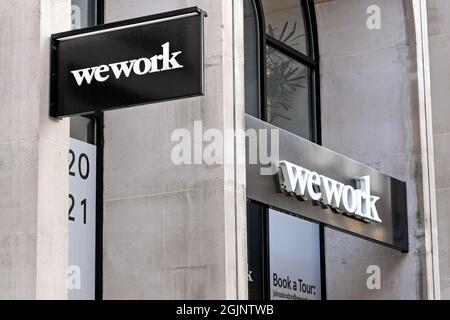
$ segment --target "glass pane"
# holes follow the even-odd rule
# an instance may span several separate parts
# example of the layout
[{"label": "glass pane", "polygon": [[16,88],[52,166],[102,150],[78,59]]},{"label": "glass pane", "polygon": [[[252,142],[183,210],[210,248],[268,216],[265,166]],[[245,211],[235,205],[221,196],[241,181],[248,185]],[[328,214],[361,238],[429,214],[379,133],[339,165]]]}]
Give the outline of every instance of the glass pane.
[{"label": "glass pane", "polygon": [[69,170],[69,181],[68,212],[63,213],[68,221],[68,287],[68,300],[92,300],[95,298],[96,260],[96,230],[97,176],[97,146],[71,138],[68,158]]},{"label": "glass pane", "polygon": [[307,55],[309,54],[308,41],[307,36],[304,10],[301,4],[302,0],[262,0],[263,7],[265,15],[266,31],[269,35],[279,40],[289,46]]},{"label": "glass pane", "polygon": [[320,248],[320,232],[319,225],[269,208],[269,249],[270,271],[270,300],[321,300],[321,279]]},{"label": "glass pane", "polygon": [[253,0],[244,0],[244,53],[245,91],[245,112],[255,117],[260,118],[259,89],[259,65],[258,58],[259,54],[258,49],[258,30],[256,13]]},{"label": "glass pane", "polygon": [[95,141],[95,120],[87,117],[81,116],[74,116],[70,118],[70,137],[78,140],[92,144],[96,144]]},{"label": "glass pane", "polygon": [[264,251],[263,220],[263,209],[262,205],[247,200],[247,242],[248,248],[247,252],[248,258],[248,300],[262,300],[264,297],[264,270],[263,261]]},{"label": "glass pane", "polygon": [[72,17],[72,29],[78,29],[96,25],[96,14],[95,10],[96,6],[96,0],[72,0],[72,9],[71,13]]},{"label": "glass pane", "polygon": [[[69,226],[68,261],[68,300],[95,300],[96,278],[96,236],[97,214],[96,208],[97,198],[97,158],[96,133],[96,121],[92,118],[81,116],[72,116],[70,120],[70,147],[68,156],[69,164],[69,178],[68,213],[63,213],[68,219]],[[96,25],[96,0],[72,0],[72,29],[78,29]]]},{"label": "glass pane", "polygon": [[267,96],[267,121],[276,126],[295,134],[310,140],[312,138],[310,131],[309,83],[310,71],[308,67],[288,57],[272,47],[266,45],[266,74]]}]

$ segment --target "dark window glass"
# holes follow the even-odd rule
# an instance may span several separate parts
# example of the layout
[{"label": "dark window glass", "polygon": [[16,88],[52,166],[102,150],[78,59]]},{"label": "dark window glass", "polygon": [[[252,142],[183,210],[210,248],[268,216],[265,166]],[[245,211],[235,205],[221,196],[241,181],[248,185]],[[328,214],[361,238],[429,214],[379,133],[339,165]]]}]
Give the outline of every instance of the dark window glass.
[{"label": "dark window glass", "polygon": [[70,137],[82,141],[92,144],[96,144],[95,138],[96,136],[96,123],[95,119],[87,117],[81,116],[74,116],[70,118]]},{"label": "dark window glass", "polygon": [[264,248],[265,242],[264,237],[265,237],[262,226],[264,225],[264,210],[262,206],[254,202],[248,201],[247,204],[247,228],[248,250],[248,292],[249,300],[261,300],[265,298],[264,285]]},{"label": "dark window glass", "polygon": [[301,0],[262,0],[262,4],[264,9],[265,22],[266,26],[266,33],[270,36],[280,41],[298,51],[308,56],[309,52],[308,37],[305,18],[305,13],[302,6]]},{"label": "dark window glass", "polygon": [[96,25],[97,23],[96,18],[96,14],[97,0],[72,0],[71,5],[72,3],[72,13],[71,11],[72,19],[72,29],[78,29]]},{"label": "dark window glass", "polygon": [[244,0],[244,17],[246,108],[246,113],[267,121],[275,126],[312,141],[320,144],[320,124],[318,86],[318,50],[314,47],[316,43],[312,33],[315,29],[311,23],[315,21],[313,14],[313,0]]},{"label": "dark window glass", "polygon": [[310,76],[310,69],[301,63],[294,59],[267,45],[266,50],[266,84],[267,92],[266,113],[267,121],[276,126],[307,139],[312,139],[311,134],[310,121],[311,117],[310,112],[309,90]]},{"label": "dark window glass", "polygon": [[259,60],[258,31],[258,22],[253,0],[244,0],[244,23],[246,32],[244,34],[244,45],[245,85],[245,96],[246,112],[251,115],[258,118],[260,117],[260,96],[259,67],[260,69]]}]

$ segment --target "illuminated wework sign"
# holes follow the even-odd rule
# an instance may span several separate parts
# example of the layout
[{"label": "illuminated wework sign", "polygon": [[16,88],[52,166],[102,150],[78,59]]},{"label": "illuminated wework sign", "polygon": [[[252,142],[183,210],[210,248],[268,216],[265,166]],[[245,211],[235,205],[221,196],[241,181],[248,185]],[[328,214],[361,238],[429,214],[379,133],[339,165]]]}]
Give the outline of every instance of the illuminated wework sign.
[{"label": "illuminated wework sign", "polygon": [[[376,170],[316,144],[279,129],[278,159],[274,159],[271,154],[271,162],[274,166],[273,175],[261,174],[264,163],[253,164],[247,160],[246,175],[246,189],[247,197],[253,200],[324,224],[335,229],[345,232],[403,251],[408,251],[408,231],[406,197],[406,183],[381,173]],[[278,129],[269,124],[246,114],[246,129]]]},{"label": "illuminated wework sign", "polygon": [[203,34],[205,13],[197,7],[185,9],[73,31],[52,35],[52,69],[50,114],[55,117],[62,117],[89,113],[195,96],[204,94],[204,71]]},{"label": "illuminated wework sign", "polygon": [[352,185],[347,185],[325,176],[293,164],[287,161],[280,161],[278,174],[281,188],[299,197],[303,200],[310,200],[318,202],[323,206],[330,208],[337,213],[342,213],[366,222],[382,222],[377,211],[376,202],[381,198],[371,195],[370,186],[370,176],[367,176],[351,179],[356,188]]}]

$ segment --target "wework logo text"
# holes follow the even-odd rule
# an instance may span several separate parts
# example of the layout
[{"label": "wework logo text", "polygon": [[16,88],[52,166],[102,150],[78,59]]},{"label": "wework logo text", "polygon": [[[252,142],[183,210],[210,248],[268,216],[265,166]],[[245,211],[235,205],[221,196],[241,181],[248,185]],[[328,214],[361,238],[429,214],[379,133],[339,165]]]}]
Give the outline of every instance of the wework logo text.
[{"label": "wework logo text", "polygon": [[162,45],[162,54],[156,55],[149,58],[142,58],[101,65],[72,71],[71,72],[79,87],[85,82],[90,85],[94,79],[99,82],[105,82],[113,75],[117,80],[123,76],[127,78],[133,73],[139,76],[141,76],[153,73],[175,69],[184,68],[177,60],[177,57],[183,52],[179,51],[170,53],[170,43],[167,42]]}]

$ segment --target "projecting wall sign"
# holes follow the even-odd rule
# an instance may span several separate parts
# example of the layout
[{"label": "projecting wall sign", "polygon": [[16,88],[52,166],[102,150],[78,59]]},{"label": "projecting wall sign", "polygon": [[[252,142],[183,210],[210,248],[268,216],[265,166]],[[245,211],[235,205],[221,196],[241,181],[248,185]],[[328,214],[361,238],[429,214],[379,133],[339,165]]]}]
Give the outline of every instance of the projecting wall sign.
[{"label": "projecting wall sign", "polygon": [[190,97],[204,94],[204,41],[203,37],[205,12],[196,7],[170,12],[57,34],[52,36],[51,94],[50,115],[59,118],[67,116],[85,114],[114,109]]},{"label": "projecting wall sign", "polygon": [[[392,177],[382,174],[376,170],[309,141],[279,129],[279,157],[275,163],[278,167],[278,174],[271,175],[261,175],[261,165],[247,162],[246,173],[247,178],[246,187],[247,197],[255,201],[296,214],[345,232],[403,251],[408,251],[408,230],[406,196],[406,184]],[[270,124],[246,114],[246,129],[278,129]]]}]

